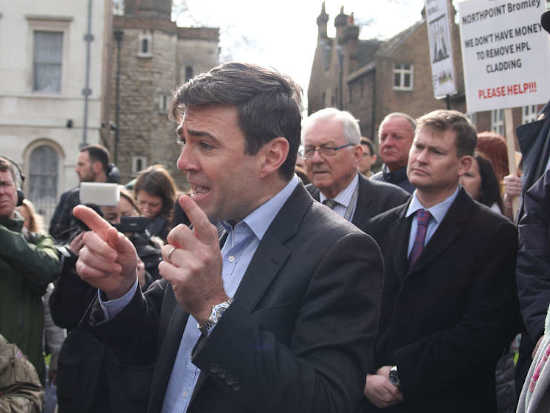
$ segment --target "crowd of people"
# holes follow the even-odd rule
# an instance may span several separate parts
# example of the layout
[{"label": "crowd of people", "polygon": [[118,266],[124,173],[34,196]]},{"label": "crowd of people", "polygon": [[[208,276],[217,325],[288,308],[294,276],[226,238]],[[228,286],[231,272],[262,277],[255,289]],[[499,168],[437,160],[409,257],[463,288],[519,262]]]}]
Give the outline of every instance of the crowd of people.
[{"label": "crowd of people", "polygon": [[[172,109],[182,150],[176,165],[186,175],[188,191],[179,191],[165,165],[151,165],[124,186],[106,148],[96,144],[81,148],[75,168],[81,183],[110,184],[117,201],[81,204],[79,186],[62,194],[46,235],[40,217],[21,191],[24,178],[17,163],[0,156],[0,407],[6,411],[43,412],[44,386],[56,387],[56,398],[44,411],[75,412],[393,412],[545,412],[550,401],[550,315],[550,248],[550,103],[545,106],[538,120],[517,130],[522,155],[521,176],[510,175],[504,138],[490,133],[478,133],[466,115],[454,110],[435,110],[417,118],[398,112],[386,114],[378,129],[377,143],[361,134],[358,120],[347,111],[327,107],[302,119],[301,90],[291,79],[271,69],[244,63],[225,63],[184,83],[175,93]],[[545,12],[541,25],[550,32],[550,12]],[[520,209],[514,213],[513,198],[521,198]]]}]

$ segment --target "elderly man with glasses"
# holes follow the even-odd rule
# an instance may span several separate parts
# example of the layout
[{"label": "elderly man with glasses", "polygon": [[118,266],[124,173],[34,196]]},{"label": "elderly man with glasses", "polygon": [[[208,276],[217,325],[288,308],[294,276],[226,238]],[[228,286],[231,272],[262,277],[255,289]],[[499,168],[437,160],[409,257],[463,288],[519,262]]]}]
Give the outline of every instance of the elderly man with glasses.
[{"label": "elderly man with glasses", "polygon": [[409,194],[397,186],[383,182],[370,181],[358,173],[358,166],[364,150],[360,144],[361,133],[357,120],[348,112],[332,108],[325,108],[313,114],[304,120],[302,128],[303,155],[305,159],[306,172],[312,184],[307,187],[312,196],[364,231],[372,217],[407,201]]}]

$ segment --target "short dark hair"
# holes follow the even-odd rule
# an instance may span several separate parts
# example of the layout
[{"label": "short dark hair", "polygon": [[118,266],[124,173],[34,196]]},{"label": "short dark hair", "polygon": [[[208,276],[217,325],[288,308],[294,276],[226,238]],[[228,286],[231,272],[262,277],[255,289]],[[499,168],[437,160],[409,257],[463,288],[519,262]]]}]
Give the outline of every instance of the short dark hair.
[{"label": "short dark hair", "polygon": [[273,70],[250,64],[232,62],[220,65],[205,73],[200,74],[184,84],[176,91],[172,104],[172,115],[178,120],[185,111],[186,107],[215,104],[236,106],[239,125],[246,139],[245,153],[252,155],[256,154],[264,144],[278,137],[284,137],[289,143],[289,152],[286,160],[279,169],[280,176],[289,180],[293,176],[300,141],[301,123],[301,88],[288,77]]},{"label": "short dark hair", "polygon": [[424,127],[428,127],[440,132],[444,132],[448,130],[453,130],[456,134],[456,142],[457,156],[460,157],[467,155],[473,156],[477,141],[477,132],[475,127],[467,117],[462,113],[455,110],[436,110],[422,116],[416,121],[417,125],[417,132]]},{"label": "short dark hair", "polygon": [[109,166],[109,160],[110,156],[108,150],[104,147],[100,145],[96,144],[91,144],[93,145],[88,145],[81,148],[79,152],[88,152],[89,157],[91,162],[101,162],[103,170],[107,175],[107,173]]},{"label": "short dark hair", "polygon": [[489,207],[496,203],[503,212],[503,204],[500,192],[500,186],[490,161],[480,154],[476,154],[474,158],[478,163],[479,171],[481,179],[480,195],[479,202]]},{"label": "short dark hair", "polygon": [[0,156],[0,171],[3,172],[9,171],[12,177],[15,186],[18,187],[19,183],[18,182],[18,174],[17,174],[15,165],[12,162],[5,158]]},{"label": "short dark hair", "polygon": [[360,142],[361,145],[365,145],[369,148],[370,152],[370,156],[371,155],[375,154],[374,146],[372,142],[369,138],[365,137],[361,137]]},{"label": "short dark hair", "polygon": [[139,191],[144,191],[151,195],[161,198],[162,204],[160,215],[170,220],[172,214],[176,198],[177,189],[173,179],[167,170],[161,165],[152,165],[139,173],[136,180],[133,190],[136,197]]}]

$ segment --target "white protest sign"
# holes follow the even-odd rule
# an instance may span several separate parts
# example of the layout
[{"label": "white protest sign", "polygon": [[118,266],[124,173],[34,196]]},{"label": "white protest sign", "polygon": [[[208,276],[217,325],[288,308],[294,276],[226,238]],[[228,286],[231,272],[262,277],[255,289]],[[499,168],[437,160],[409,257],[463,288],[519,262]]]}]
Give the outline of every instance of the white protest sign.
[{"label": "white protest sign", "polygon": [[452,45],[451,41],[448,8],[448,0],[425,0],[426,20],[430,51],[430,55],[432,74],[432,81],[435,99],[442,98],[448,95],[453,95],[457,93],[455,81],[455,75]]},{"label": "white protest sign", "polygon": [[466,92],[467,111],[471,113],[482,111],[545,103],[550,97],[550,36],[540,25],[540,17],[545,10],[545,0],[469,0],[458,4],[460,19],[461,42]]}]

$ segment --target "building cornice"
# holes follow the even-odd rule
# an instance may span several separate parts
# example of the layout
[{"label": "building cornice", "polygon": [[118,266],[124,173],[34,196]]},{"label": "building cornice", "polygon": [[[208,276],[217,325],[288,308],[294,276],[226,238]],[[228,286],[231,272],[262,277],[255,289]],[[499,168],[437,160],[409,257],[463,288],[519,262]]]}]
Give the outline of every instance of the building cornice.
[{"label": "building cornice", "polygon": [[26,20],[37,21],[43,21],[64,22],[69,22],[73,21],[73,17],[71,16],[66,16],[46,15],[42,15],[29,14],[25,15]]}]

